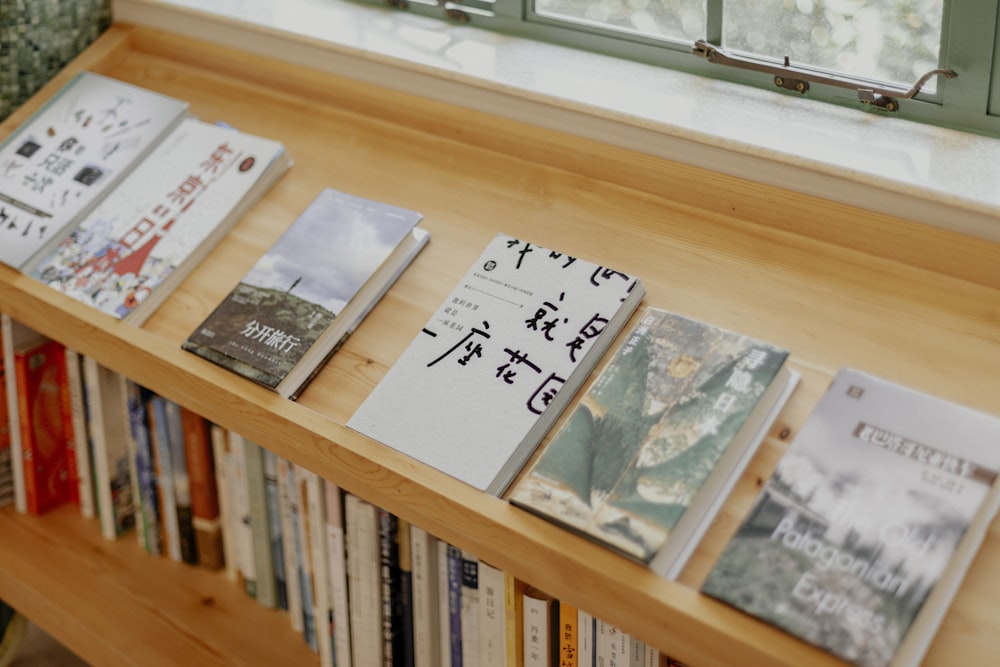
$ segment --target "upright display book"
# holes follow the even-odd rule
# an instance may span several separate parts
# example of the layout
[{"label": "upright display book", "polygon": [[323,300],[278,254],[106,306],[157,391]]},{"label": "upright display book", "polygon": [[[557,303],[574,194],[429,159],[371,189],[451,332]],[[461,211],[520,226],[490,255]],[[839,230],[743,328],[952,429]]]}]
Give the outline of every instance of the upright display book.
[{"label": "upright display book", "polygon": [[675,578],[797,383],[798,375],[787,366],[788,350],[741,334],[648,306],[625,340],[589,387],[563,426],[520,479],[509,499],[514,503],[645,564],[664,577]]},{"label": "upright display book", "polygon": [[996,477],[1000,466],[1000,419],[851,369],[840,371],[796,436],[748,514],[704,582],[701,591],[861,667],[918,666],[996,514],[1000,498]]},{"label": "upright display book", "polygon": [[56,289],[117,318],[141,323],[156,309],[169,293],[207,254],[261,195],[286,171],[290,164],[281,143],[235,130],[227,126],[186,118],[80,223],[72,226],[71,233],[49,254],[43,256],[28,274]]},{"label": "upright display book", "polygon": [[500,496],[640,303],[645,291],[640,280],[623,272],[500,233],[493,238],[402,355],[347,423],[351,428],[480,489]]},{"label": "upright display book", "polygon": [[133,85],[88,72],[80,72],[0,145],[0,262],[23,271],[37,256],[51,251],[72,225],[117,184],[186,113],[188,104]]},{"label": "upright display book", "polygon": [[429,240],[429,233],[417,227],[421,213],[325,188],[200,326],[184,341],[183,348],[290,398],[295,399],[325,362],[338,349]]}]

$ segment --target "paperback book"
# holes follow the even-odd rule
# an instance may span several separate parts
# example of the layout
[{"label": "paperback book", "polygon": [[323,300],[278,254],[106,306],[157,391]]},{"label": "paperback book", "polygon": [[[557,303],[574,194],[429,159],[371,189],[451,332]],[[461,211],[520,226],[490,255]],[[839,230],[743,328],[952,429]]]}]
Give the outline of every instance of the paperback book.
[{"label": "paperback book", "polygon": [[842,369],[799,431],[749,512],[702,585],[701,591],[817,646],[842,659],[863,667],[907,667],[919,664],[998,510],[1000,492],[996,480],[1000,465],[1000,419],[851,369]]},{"label": "paperback book", "polygon": [[429,233],[415,226],[422,217],[419,213],[325,188],[185,342],[183,348],[294,400],[329,358],[339,348],[429,240]]},{"label": "paperback book", "polygon": [[40,514],[70,501],[72,496],[68,451],[73,438],[64,348],[59,342],[44,337],[31,338],[19,346],[15,336],[12,369],[16,390],[15,400],[17,408],[16,418],[19,424],[17,435],[20,458],[12,460],[12,464],[22,466],[26,509],[29,513]]},{"label": "paperback book", "polygon": [[50,251],[88,211],[119,183],[124,176],[185,116],[188,104],[127,83],[89,72],[80,72],[0,145],[0,262],[23,271],[42,255]]},{"label": "paperback book", "polygon": [[518,482],[510,497],[512,502],[651,567],[660,575],[675,579],[798,381],[796,373],[787,367],[788,351],[775,345],[649,306],[577,404],[572,414]]},{"label": "paperback book", "polygon": [[124,376],[100,364],[93,357],[85,356],[84,361],[84,377],[88,399],[88,424],[94,449],[95,483],[98,513],[102,535],[109,540],[115,540],[135,526],[135,501],[132,490],[129,440],[131,436],[127,402],[127,389]]},{"label": "paperback book", "polygon": [[351,428],[483,491],[501,495],[639,304],[645,291],[640,280],[623,272],[499,233],[494,237],[407,348],[347,423]]},{"label": "paperback book", "polygon": [[191,117],[184,119],[90,214],[71,226],[70,234],[27,271],[35,278],[72,297],[117,318],[142,323],[158,307],[176,285],[205,257],[249,208],[286,171],[290,163],[281,144],[218,124],[210,124]]}]

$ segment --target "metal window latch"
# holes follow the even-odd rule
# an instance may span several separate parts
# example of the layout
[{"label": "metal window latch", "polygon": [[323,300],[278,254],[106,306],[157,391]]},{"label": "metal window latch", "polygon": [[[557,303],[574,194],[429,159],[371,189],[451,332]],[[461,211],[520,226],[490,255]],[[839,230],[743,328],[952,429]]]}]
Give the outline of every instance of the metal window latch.
[{"label": "metal window latch", "polygon": [[772,74],[776,86],[802,94],[808,92],[810,82],[823,84],[855,90],[861,103],[875,106],[890,111],[897,111],[899,107],[898,99],[912,99],[932,76],[940,75],[949,78],[957,77],[958,73],[950,69],[933,69],[922,76],[908,90],[888,84],[877,86],[868,86],[855,80],[791,65],[788,57],[785,56],[783,65],[777,65],[731,53],[720,47],[711,44],[703,40],[699,40],[694,43],[693,53],[713,63]]}]

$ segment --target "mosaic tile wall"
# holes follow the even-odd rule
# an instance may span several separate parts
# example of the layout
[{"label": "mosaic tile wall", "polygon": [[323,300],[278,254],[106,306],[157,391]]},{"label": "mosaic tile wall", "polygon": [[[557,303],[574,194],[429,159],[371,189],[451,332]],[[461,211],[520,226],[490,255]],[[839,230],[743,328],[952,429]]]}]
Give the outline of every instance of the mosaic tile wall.
[{"label": "mosaic tile wall", "polygon": [[5,118],[103,32],[111,24],[111,0],[0,0],[0,120]]}]

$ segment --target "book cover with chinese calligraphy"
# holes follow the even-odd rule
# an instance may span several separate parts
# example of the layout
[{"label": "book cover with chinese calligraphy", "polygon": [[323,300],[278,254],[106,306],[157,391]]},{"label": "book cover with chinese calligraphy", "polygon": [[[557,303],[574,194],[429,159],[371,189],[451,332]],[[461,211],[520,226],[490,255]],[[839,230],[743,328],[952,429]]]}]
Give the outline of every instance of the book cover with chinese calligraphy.
[{"label": "book cover with chinese calligraphy", "polygon": [[640,280],[625,273],[498,233],[392,367],[348,422],[349,427],[478,488],[500,496],[639,304],[645,292]]},{"label": "book cover with chinese calligraphy", "polygon": [[649,306],[621,345],[584,394],[573,413],[519,481],[510,498],[512,502],[647,565],[664,576],[674,579],[795,385],[795,375],[785,367],[789,352],[772,344]]},{"label": "book cover with chinese calligraphy", "polygon": [[1000,419],[851,369],[842,369],[810,415],[703,584],[701,591],[861,667],[901,667],[919,664],[1000,506],[1000,490],[995,480],[1000,467]]},{"label": "book cover with chinese calligraphy", "polygon": [[0,262],[24,271],[42,254],[49,252],[78,220],[122,179],[185,115],[188,104],[121,81],[82,71],[0,145]]},{"label": "book cover with chinese calligraphy", "polygon": [[115,317],[141,324],[172,290],[290,165],[280,143],[188,117],[143,160],[54,250],[29,271],[33,277],[70,296]]},{"label": "book cover with chinese calligraphy", "polygon": [[423,216],[414,211],[328,189],[323,190],[186,341],[182,347],[294,400],[324,363],[348,337],[429,240],[429,233],[415,226]]}]

